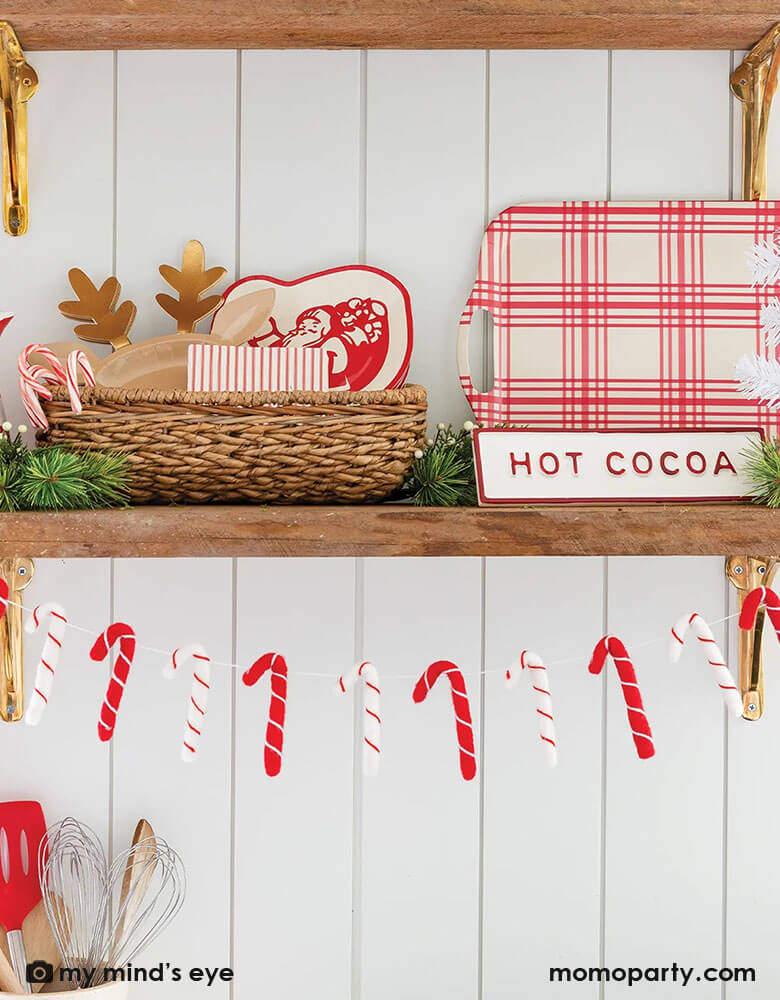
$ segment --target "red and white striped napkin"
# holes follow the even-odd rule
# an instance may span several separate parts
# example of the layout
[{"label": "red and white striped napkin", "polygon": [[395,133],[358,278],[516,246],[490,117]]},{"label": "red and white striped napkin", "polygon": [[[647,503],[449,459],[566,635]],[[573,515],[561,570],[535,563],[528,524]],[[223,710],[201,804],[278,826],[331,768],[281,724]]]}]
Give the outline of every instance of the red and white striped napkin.
[{"label": "red and white striped napkin", "polygon": [[188,347],[188,390],[193,391],[288,391],[303,390],[322,391],[329,389],[329,365],[327,352],[316,348],[272,348],[207,344],[195,344]]}]

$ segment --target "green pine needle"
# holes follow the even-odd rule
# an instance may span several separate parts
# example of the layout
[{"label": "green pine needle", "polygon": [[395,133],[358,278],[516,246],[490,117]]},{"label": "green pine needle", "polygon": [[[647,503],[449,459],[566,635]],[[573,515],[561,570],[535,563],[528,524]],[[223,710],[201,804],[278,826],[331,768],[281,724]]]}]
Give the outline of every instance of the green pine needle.
[{"label": "green pine needle", "polygon": [[129,503],[129,472],[126,458],[123,454],[96,452],[86,452],[79,456],[82,467],[82,474],[92,506],[97,507],[123,506]]},{"label": "green pine needle", "polygon": [[20,509],[19,491],[21,476],[19,465],[15,463],[7,464],[0,463],[0,511],[13,512]]},{"label": "green pine needle", "polygon": [[95,508],[128,505],[129,499],[129,470],[126,455],[96,452],[73,452],[62,446],[28,449],[19,433],[12,437],[7,424],[0,433],[0,511],[36,510],[51,511]]},{"label": "green pine needle", "polygon": [[780,439],[759,439],[750,444],[742,454],[746,461],[744,473],[751,485],[750,497],[754,503],[774,508],[780,507]]},{"label": "green pine needle", "polygon": [[79,456],[56,447],[40,448],[30,452],[25,463],[23,479],[20,490],[21,500],[25,508],[37,510],[76,509],[92,504],[85,504],[89,491],[83,475],[83,465]]},{"label": "green pine needle", "polygon": [[424,448],[413,464],[402,494],[416,505],[447,507],[477,505],[477,496],[471,437],[471,424],[456,432],[451,426],[439,425],[434,440]]}]

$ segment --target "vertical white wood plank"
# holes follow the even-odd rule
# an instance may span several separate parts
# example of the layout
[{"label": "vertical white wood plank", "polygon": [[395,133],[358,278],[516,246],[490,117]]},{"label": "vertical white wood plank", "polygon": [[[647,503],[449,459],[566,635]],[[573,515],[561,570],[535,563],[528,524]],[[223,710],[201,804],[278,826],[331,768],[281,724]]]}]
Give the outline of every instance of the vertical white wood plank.
[{"label": "vertical white wood plank", "polygon": [[[251,663],[262,651],[277,648],[289,659],[290,695],[284,764],[281,776],[268,780],[263,771],[263,746],[269,695],[266,680],[255,689],[238,692],[236,885],[236,960],[239,967],[259,968],[263,985],[281,997],[319,996],[341,1000],[349,991],[351,970],[352,832],[352,710],[331,693],[331,680],[295,676],[303,672],[330,672],[334,678],[351,664],[354,653],[354,566],[350,561],[282,560],[240,562],[239,655]],[[242,52],[240,274],[271,273],[288,280],[314,271],[357,261],[360,241],[360,54],[356,52]],[[249,998],[256,994],[257,981],[248,980],[236,994]],[[311,627],[301,627],[302,608],[314,615]],[[301,947],[308,957],[300,962]]]},{"label": "vertical white wood plank", "polygon": [[[728,791],[729,801],[727,835],[728,853],[726,965],[756,970],[756,984],[751,987],[736,983],[725,988],[728,998],[744,996],[775,997],[780,987],[780,958],[773,933],[775,907],[780,893],[780,871],[777,864],[777,846],[780,835],[780,814],[772,787],[774,772],[772,763],[780,753],[780,735],[777,724],[780,689],[780,650],[771,624],[767,622],[764,631],[765,711],[758,723],[741,720],[729,730],[728,753]],[[734,673],[738,676],[738,629],[735,621],[731,623],[730,658]],[[731,612],[737,612],[736,591],[731,596]]]},{"label": "vertical white wood plank", "polygon": [[[109,824],[108,805],[110,770],[107,750],[98,740],[97,721],[106,681],[103,669],[89,660],[92,637],[74,629],[67,629],[50,700],[39,726],[32,728],[23,723],[0,725],[0,750],[5,764],[0,796],[4,801],[19,798],[39,799],[49,824],[73,814],[105,837]],[[103,630],[109,610],[109,564],[107,560],[38,560],[33,580],[23,595],[27,609],[52,600],[62,605],[70,621],[82,627]],[[26,699],[28,704],[45,635],[44,625],[36,636],[25,636]]]},{"label": "vertical white wood plank", "polygon": [[[206,265],[227,267],[228,275],[215,289],[222,292],[233,274],[235,259],[236,116],[237,56],[231,51],[123,51],[118,54],[117,217],[117,275],[123,287],[123,296],[136,302],[138,313],[131,335],[132,341],[176,332],[176,322],[156,304],[155,295],[162,291],[176,295],[157,272],[161,262],[179,267],[185,243],[192,238],[202,241],[206,251]],[[208,333],[208,323],[203,321],[198,331]]]},{"label": "vertical white wood plank", "polygon": [[[602,559],[489,559],[487,563],[485,643],[484,876],[483,993],[492,1000],[507,1000],[523,995],[565,999],[572,993],[572,983],[550,983],[550,969],[562,966],[587,967],[599,965],[600,904],[602,684],[586,671],[588,649],[600,632],[603,618]],[[547,664],[559,753],[558,766],[549,768],[540,740],[532,671],[525,671],[516,688],[507,691],[503,673],[524,648],[537,652]],[[598,985],[579,984],[579,994],[592,999],[598,996]],[[577,595],[562,608],[555,594]]]},{"label": "vertical white wood plank", "polygon": [[[190,763],[181,762],[180,752],[192,682],[191,668],[182,669],[173,681],[162,678],[168,656],[138,648],[119,712],[114,739],[114,851],[128,847],[136,822],[142,816],[181,854],[187,873],[187,898],[181,914],[135,964],[150,966],[166,961],[185,970],[182,983],[165,985],[166,995],[192,996],[193,983],[186,980],[191,966],[230,966],[229,944],[231,711],[231,674],[229,668],[213,665],[208,707],[197,757]],[[169,651],[196,641],[204,647],[213,660],[230,663],[232,640],[232,566],[230,560],[200,560],[197,565],[189,560],[122,559],[115,563],[115,619],[133,625],[139,645]],[[208,991],[218,997],[228,997],[230,986],[218,980]],[[159,985],[133,986],[138,995],[160,989]]]},{"label": "vertical white wood plank", "polygon": [[288,280],[329,267],[356,262],[358,254],[360,139],[360,53],[344,51],[259,51],[242,53],[241,261],[241,275],[272,274]]},{"label": "vertical white wood plank", "polygon": [[[580,654],[580,660],[550,668],[553,702],[562,740],[560,767],[551,772],[541,754],[532,693],[524,676],[518,690],[507,692],[499,675],[489,676],[486,683],[483,984],[486,998],[510,998],[519,988],[537,995],[562,996],[573,987],[549,983],[550,967],[598,964],[601,873],[601,685],[586,674],[586,650],[602,626],[602,560],[495,560],[488,560],[486,610],[486,669],[506,667],[526,645],[550,660]],[[491,52],[490,149],[490,215],[523,201],[606,197],[607,185],[608,56],[606,52]],[[578,601],[567,609],[567,629],[557,628],[561,607],[551,596],[564,580]],[[583,996],[596,996],[598,987],[581,986]],[[544,80],[544,101],[540,101],[540,80]]]},{"label": "vertical white wood plank", "polygon": [[[118,54],[117,143],[117,271],[124,291],[140,308],[133,339],[174,331],[175,323],[158,308],[153,296],[167,287],[156,270],[161,261],[178,265],[185,242],[194,236],[205,244],[208,263],[232,267],[235,260],[237,75],[237,56],[230,52],[122,52]],[[168,686],[161,680],[161,656],[140,654],[129,684],[115,746],[115,847],[119,849],[132,832],[132,825],[144,811],[154,809],[160,833],[180,849],[188,869],[189,883],[187,909],[149,955],[184,966],[230,964],[230,777],[231,759],[230,674],[215,667],[207,725],[198,760],[188,767],[178,760],[190,679],[183,677]],[[117,563],[117,614],[136,622],[140,642],[164,649],[200,641],[215,659],[231,660],[232,567],[228,560],[199,563],[200,573],[187,561],[161,563],[140,560]],[[211,987],[225,997],[230,988],[224,981]],[[185,982],[177,989],[183,994],[193,987]]]},{"label": "vertical white wood plank", "polygon": [[479,747],[481,623],[481,564],[479,559],[420,559],[367,560],[365,566],[365,654],[378,668],[382,687],[383,747],[380,774],[363,785],[362,1000],[425,1000],[436,995],[457,1000],[474,1000],[478,989],[479,840],[479,790],[481,759],[476,780],[465,782],[460,773],[453,709],[447,678],[442,676],[424,703],[414,704],[411,694],[417,679],[436,659],[451,659],[463,672],[474,720],[475,742]]},{"label": "vertical white wood plank", "polygon": [[[776,702],[780,695],[780,651],[771,623],[765,624],[763,648],[765,685],[765,706],[763,718],[757,722],[741,721],[728,732],[727,890],[726,911],[726,964],[731,967],[753,967],[756,971],[756,986],[750,987],[736,983],[726,987],[725,996],[737,998],[746,994],[759,997],[776,995],[780,989],[780,959],[773,934],[775,906],[780,893],[780,869],[776,864],[777,845],[780,835],[780,815],[775,796],[770,792],[772,777],[769,763],[780,756],[780,731],[776,723],[780,710]],[[780,130],[776,113],[771,116],[767,142],[768,198],[780,196]],[[733,179],[735,198],[741,194],[742,146],[742,104],[732,99],[734,164]],[[736,621],[731,621],[729,631],[729,655],[734,675],[738,676],[739,629]],[[729,587],[730,613],[738,612],[736,589]],[[734,66],[738,65],[746,53],[734,52]]]},{"label": "vertical white wood plank", "polygon": [[[606,935],[606,965],[671,966],[673,962],[696,967],[696,974],[720,964],[722,919],[723,711],[721,693],[692,633],[678,664],[670,664],[665,647],[670,628],[683,613],[697,611],[710,623],[724,618],[723,563],[719,558],[618,558],[609,560],[608,593],[608,628],[625,642],[634,665],[656,748],[656,757],[642,761],[636,756],[617,673],[610,660],[604,667],[608,671]],[[719,997],[720,984],[695,980],[686,987],[692,997]],[[633,986],[631,996],[646,997],[657,995],[659,985],[651,982]],[[622,996],[623,985],[609,985],[606,996]],[[717,641],[724,644],[723,625],[712,625]]]},{"label": "vertical white wood plank", "polygon": [[97,274],[110,269],[113,225],[113,54],[106,52],[31,53],[27,56],[40,77],[40,87],[28,108],[29,146],[30,230],[24,237],[13,238],[0,231],[0,311],[14,313],[16,318],[1,338],[0,390],[9,418],[18,423],[25,417],[17,389],[16,359],[21,349],[30,343],[72,339],[72,325],[57,313],[57,305],[68,293],[67,270],[77,265]]},{"label": "vertical white wood plank", "polygon": [[237,696],[236,813],[236,963],[239,975],[234,996],[246,1000],[262,992],[286,1000],[315,996],[324,1000],[344,1000],[350,990],[353,698],[334,694],[335,679],[351,666],[354,653],[354,561],[345,559],[279,559],[239,561],[237,624],[239,662],[249,667],[263,652],[280,652],[288,662],[288,694],[281,774],[271,779],[265,775],[263,756],[270,699],[270,675],[250,689],[240,684]]},{"label": "vertical white wood plank", "polygon": [[490,140],[490,212],[491,218],[509,206],[524,202],[563,199],[600,199],[606,197],[608,54],[602,51],[497,51],[491,53]]},{"label": "vertical white wood plank", "polygon": [[[709,670],[696,657],[696,649],[686,650],[680,666],[669,666],[663,644],[636,651],[636,665],[657,747],[655,759],[638,761],[628,732],[624,704],[613,672],[608,680],[606,934],[606,964],[667,965],[674,961],[702,967],[719,965],[722,939],[723,714]],[[730,186],[728,52],[616,52],[613,57],[612,197],[617,200],[637,198],[728,198]],[[709,619],[723,617],[722,561],[715,559],[609,560],[609,628],[631,645],[665,633],[676,618],[690,607]],[[687,989],[693,996],[714,997],[720,994],[720,985],[693,981]],[[650,984],[633,987],[632,994],[649,997],[658,987]],[[622,986],[609,986],[607,996],[620,995]]]},{"label": "vertical white wood plank", "polygon": [[415,325],[415,345],[409,379],[428,388],[430,422],[460,422],[470,413],[458,382],[455,358],[457,325],[473,281],[484,219],[485,181],[485,54],[481,52],[373,52],[368,53],[367,93],[366,261],[397,275],[410,291]]},{"label": "vertical white wood plank", "polygon": [[730,56],[726,51],[620,51],[613,54],[612,152],[612,197],[616,200],[649,200],[663,198],[720,199],[729,196],[730,146],[729,92],[728,87]]}]

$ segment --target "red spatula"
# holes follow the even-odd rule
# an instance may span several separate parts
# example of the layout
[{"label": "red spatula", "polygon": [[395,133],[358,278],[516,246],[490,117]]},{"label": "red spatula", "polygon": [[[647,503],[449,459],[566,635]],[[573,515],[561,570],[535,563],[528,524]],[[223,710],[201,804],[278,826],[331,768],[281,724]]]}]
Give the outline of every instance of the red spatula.
[{"label": "red spatula", "polygon": [[14,970],[21,984],[30,992],[26,971],[27,962],[21,927],[26,917],[42,898],[38,868],[38,858],[40,845],[45,835],[46,826],[41,805],[35,801],[0,802],[0,921],[6,930],[10,955]]}]

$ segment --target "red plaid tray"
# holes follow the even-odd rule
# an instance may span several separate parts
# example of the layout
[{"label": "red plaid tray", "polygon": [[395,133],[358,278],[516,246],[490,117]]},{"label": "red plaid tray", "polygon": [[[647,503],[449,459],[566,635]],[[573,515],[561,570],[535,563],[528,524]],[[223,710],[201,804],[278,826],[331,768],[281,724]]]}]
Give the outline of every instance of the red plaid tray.
[{"label": "red plaid tray", "polygon": [[[663,202],[643,203],[571,202],[516,206],[506,210],[490,223],[481,246],[477,279],[461,319],[458,340],[458,364],[462,385],[477,420],[483,425],[518,424],[536,428],[589,429],[760,426],[772,434],[780,431],[780,414],[737,393],[733,365],[743,353],[767,354],[759,319],[761,305],[780,292],[780,286],[751,287],[747,255],[754,243],[780,230],[780,202]],[[493,316],[494,386],[489,393],[477,393],[469,373],[468,338],[474,315],[483,309]]]}]

